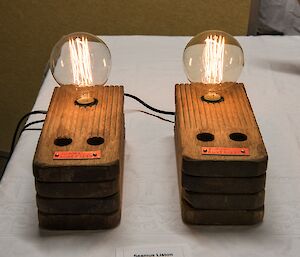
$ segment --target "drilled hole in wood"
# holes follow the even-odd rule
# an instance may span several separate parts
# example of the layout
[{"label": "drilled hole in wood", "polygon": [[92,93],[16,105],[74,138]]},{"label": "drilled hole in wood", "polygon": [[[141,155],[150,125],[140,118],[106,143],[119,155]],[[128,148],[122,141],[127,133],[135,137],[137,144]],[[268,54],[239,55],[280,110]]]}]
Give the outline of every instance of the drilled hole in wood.
[{"label": "drilled hole in wood", "polygon": [[229,136],[231,140],[236,141],[246,141],[247,139],[247,135],[242,133],[231,133]]},{"label": "drilled hole in wood", "polygon": [[214,139],[214,135],[210,133],[199,133],[197,136],[197,138],[198,140],[207,142],[208,141],[213,141]]},{"label": "drilled hole in wood", "polygon": [[75,105],[77,105],[83,107],[90,107],[98,104],[98,100],[95,98],[90,97],[88,98],[80,98],[76,100],[75,99],[75,103],[74,101]]},{"label": "drilled hole in wood", "polygon": [[57,146],[66,146],[72,143],[72,139],[67,137],[59,137],[54,140],[54,144]]},{"label": "drilled hole in wood", "polygon": [[104,139],[101,137],[90,137],[87,141],[88,144],[91,145],[100,145],[104,143]]}]

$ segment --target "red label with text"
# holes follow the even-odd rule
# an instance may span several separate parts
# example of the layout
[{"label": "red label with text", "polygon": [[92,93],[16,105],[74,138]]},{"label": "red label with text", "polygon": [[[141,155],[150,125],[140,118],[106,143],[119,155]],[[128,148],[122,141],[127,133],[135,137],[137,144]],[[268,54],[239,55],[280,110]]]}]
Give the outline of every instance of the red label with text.
[{"label": "red label with text", "polygon": [[56,160],[78,160],[93,159],[97,159],[101,158],[101,151],[99,150],[95,151],[55,151],[53,155],[53,159]]},{"label": "red label with text", "polygon": [[249,148],[237,148],[219,147],[202,147],[201,149],[201,153],[204,155],[220,155],[245,156],[249,156],[250,154]]}]

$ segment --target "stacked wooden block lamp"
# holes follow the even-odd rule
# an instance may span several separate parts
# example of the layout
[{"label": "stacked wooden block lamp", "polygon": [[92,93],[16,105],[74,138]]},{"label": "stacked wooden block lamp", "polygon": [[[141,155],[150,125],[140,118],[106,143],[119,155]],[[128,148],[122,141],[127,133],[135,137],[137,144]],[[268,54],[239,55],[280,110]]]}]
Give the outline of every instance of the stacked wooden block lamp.
[{"label": "stacked wooden block lamp", "polygon": [[39,223],[40,227],[48,229],[102,229],[113,228],[119,224],[121,216],[122,188],[124,148],[123,86],[101,86],[89,87],[89,95],[96,100],[92,105],[82,106],[75,103],[77,91],[76,86],[67,85],[55,89],[41,135],[38,144],[33,163],[35,181]]},{"label": "stacked wooden block lamp", "polygon": [[202,100],[208,85],[194,83],[196,84],[184,84],[176,85],[176,116],[175,133],[181,208],[183,221],[189,224],[232,225],[249,225],[261,222],[264,214],[264,203],[267,156],[266,150],[243,84],[236,83],[228,90],[222,92],[223,101],[213,103]]}]

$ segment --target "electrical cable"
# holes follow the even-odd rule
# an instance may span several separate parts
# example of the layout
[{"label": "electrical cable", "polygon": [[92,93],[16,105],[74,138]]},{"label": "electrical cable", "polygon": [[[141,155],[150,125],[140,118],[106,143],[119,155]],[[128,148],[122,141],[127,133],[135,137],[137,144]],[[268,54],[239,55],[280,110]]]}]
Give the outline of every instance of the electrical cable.
[{"label": "electrical cable", "polygon": [[28,129],[29,126],[30,128],[30,126],[35,124],[44,122],[46,120],[44,119],[40,120],[37,120],[29,123],[24,126],[19,135],[20,137],[22,133],[26,130],[42,130],[40,129],[32,128]]},{"label": "electrical cable", "polygon": [[45,120],[39,120],[31,122],[25,125],[18,136],[18,132],[20,129],[21,124],[23,123],[25,119],[34,114],[47,114],[47,111],[38,110],[36,111],[32,111],[22,116],[18,123],[14,133],[13,138],[10,149],[10,151],[7,156],[7,160],[2,173],[0,176],[0,182],[2,178],[7,165],[11,157],[14,150],[17,139],[19,138],[23,131],[28,130],[28,127],[34,124],[43,122]]},{"label": "electrical cable", "polygon": [[20,129],[20,127],[26,118],[27,118],[31,115],[36,114],[47,114],[47,111],[38,110],[36,111],[32,111],[22,116],[17,125],[16,129],[14,133],[13,138],[11,145],[8,159],[10,159],[11,156],[14,150],[16,142],[19,137],[18,136],[18,132]]},{"label": "electrical cable", "polygon": [[146,111],[140,110],[138,110],[138,111],[143,113],[157,118],[170,123],[175,123],[175,122],[170,120],[157,115],[151,113]]},{"label": "electrical cable", "polygon": [[40,131],[43,129],[41,128],[26,128],[28,129],[24,129],[23,132],[26,131]]},{"label": "electrical cable", "polygon": [[125,96],[129,97],[137,101],[143,105],[147,108],[155,112],[168,115],[175,115],[175,112],[161,110],[153,107],[149,105],[142,100],[136,96],[126,93],[124,93],[124,97]]}]

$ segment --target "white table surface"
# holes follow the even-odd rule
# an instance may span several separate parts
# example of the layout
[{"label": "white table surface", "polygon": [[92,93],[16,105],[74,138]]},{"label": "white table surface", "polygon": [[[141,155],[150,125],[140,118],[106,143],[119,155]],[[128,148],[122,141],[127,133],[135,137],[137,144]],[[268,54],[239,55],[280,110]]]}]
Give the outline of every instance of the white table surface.
[{"label": "white table surface", "polygon": [[[186,226],[181,220],[177,182],[173,130],[174,125],[135,111],[144,108],[133,100],[125,98],[126,134],[126,142],[123,208],[121,224],[115,229],[104,231],[48,231],[39,229],[35,199],[34,178],[32,172],[32,161],[40,131],[25,131],[20,139],[0,185],[0,256],[7,257],[15,256],[30,257],[44,256],[67,257],[103,257],[114,256],[116,247],[151,244],[187,244],[193,256],[225,257],[256,256],[300,256],[300,81],[300,36],[288,37],[261,36],[263,37],[238,37],[244,50],[246,64],[239,82],[244,82],[269,155],[266,190],[265,217],[262,224],[254,226]],[[122,36],[102,37],[111,49],[113,65],[108,84],[121,84],[125,86],[125,91],[137,95],[153,106],[168,110],[174,110],[174,83],[187,82],[182,65],[182,53],[189,37]],[[47,109],[53,89],[57,85],[49,72],[38,95],[34,110]],[[42,118],[38,115],[30,120]]]}]

